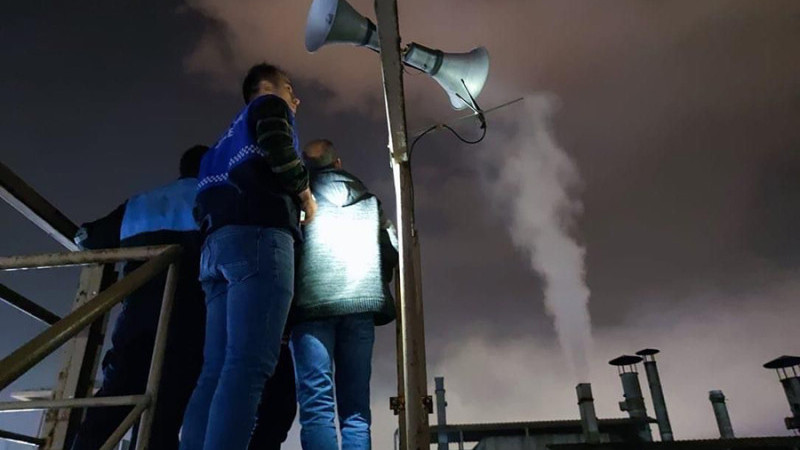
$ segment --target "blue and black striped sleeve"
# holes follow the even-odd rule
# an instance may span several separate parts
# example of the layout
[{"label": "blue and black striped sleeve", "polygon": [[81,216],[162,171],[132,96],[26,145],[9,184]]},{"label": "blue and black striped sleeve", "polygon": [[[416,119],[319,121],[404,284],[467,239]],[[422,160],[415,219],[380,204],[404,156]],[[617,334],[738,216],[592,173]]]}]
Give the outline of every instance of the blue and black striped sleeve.
[{"label": "blue and black striped sleeve", "polygon": [[250,113],[251,119],[255,123],[256,140],[271,170],[284,190],[291,194],[298,194],[308,188],[309,184],[308,172],[295,148],[292,112],[280,97],[269,95],[256,100]]}]

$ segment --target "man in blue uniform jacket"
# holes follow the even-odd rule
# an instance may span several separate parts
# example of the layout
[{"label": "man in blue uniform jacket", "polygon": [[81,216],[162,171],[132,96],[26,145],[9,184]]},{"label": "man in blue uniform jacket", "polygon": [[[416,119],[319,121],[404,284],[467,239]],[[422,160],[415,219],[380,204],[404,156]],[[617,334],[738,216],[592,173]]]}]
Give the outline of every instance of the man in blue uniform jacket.
[{"label": "man in blue uniform jacket", "polygon": [[180,446],[181,450],[247,450],[265,381],[273,374],[280,355],[281,341],[294,288],[294,245],[303,238],[300,231],[300,210],[305,211],[305,221],[312,220],[317,205],[309,189],[308,173],[300,157],[295,130],[295,114],[299,101],[286,74],[275,66],[264,63],[251,67],[242,85],[242,92],[246,105],[201,163],[196,204],[196,216],[205,239],[201,251],[200,279],[206,296],[207,318],[203,369],[185,414]]},{"label": "man in blue uniform jacket", "polygon": [[[183,248],[172,316],[168,336],[157,406],[155,412],[149,448],[155,450],[177,448],[179,431],[184,411],[201,368],[205,307],[198,277],[200,233],[192,213],[196,195],[197,178],[200,162],[209,147],[198,145],[187,150],[180,160],[180,178],[164,186],[133,196],[105,217],[82,225],[74,240],[80,247],[92,249],[178,244]],[[112,348],[105,354],[102,364],[104,380],[96,397],[141,394],[145,391],[166,276],[165,272],[141,287],[123,302],[123,308],[114,325],[112,333]],[[131,410],[129,406],[89,408],[73,445],[72,450],[98,450]],[[143,262],[127,262],[122,272],[127,275]]]}]

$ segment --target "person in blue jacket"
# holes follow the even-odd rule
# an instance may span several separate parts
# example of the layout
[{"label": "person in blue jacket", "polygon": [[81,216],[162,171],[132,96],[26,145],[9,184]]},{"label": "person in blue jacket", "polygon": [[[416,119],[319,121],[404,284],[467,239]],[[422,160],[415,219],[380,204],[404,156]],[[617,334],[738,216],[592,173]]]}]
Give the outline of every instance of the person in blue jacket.
[{"label": "person in blue jacket", "polygon": [[[149,445],[151,450],[178,448],[178,435],[184,411],[201,368],[205,310],[202,291],[198,279],[200,232],[192,213],[196,195],[197,178],[200,162],[209,147],[197,145],[185,151],[180,161],[180,178],[163,186],[131,197],[107,216],[81,226],[74,240],[81,248],[92,249],[178,244],[182,246],[179,270],[158,398]],[[112,346],[102,360],[103,382],[95,397],[143,394],[146,387],[166,276],[164,272],[140,288],[123,301],[122,310],[115,322],[111,338]],[[89,408],[73,443],[72,450],[98,450],[131,410],[130,406]],[[143,263],[132,261],[123,265],[123,274],[129,274]]]},{"label": "person in blue jacket", "polygon": [[201,251],[200,279],[206,296],[207,316],[203,369],[185,414],[180,445],[181,450],[206,449],[246,450],[250,440],[261,395],[266,381],[274,372],[280,353],[281,341],[293,293],[294,275],[294,245],[303,238],[300,229],[300,211],[305,212],[305,221],[311,222],[316,209],[316,203],[309,189],[308,173],[300,157],[295,129],[295,113],[299,103],[287,74],[275,66],[264,63],[251,68],[244,79],[242,92],[246,105],[201,162],[195,214],[205,239]]}]

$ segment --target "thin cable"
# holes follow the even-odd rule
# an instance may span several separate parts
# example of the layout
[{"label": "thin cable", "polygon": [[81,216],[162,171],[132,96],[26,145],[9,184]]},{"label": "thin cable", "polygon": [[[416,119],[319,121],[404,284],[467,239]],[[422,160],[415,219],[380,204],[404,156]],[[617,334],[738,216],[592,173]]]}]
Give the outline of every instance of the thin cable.
[{"label": "thin cable", "polygon": [[416,136],[411,145],[409,149],[409,161],[410,159],[414,148],[418,141],[424,136],[433,131],[434,131],[442,125],[438,124],[437,124],[430,127],[423,132]]},{"label": "thin cable", "polygon": [[[463,79],[461,81],[472,103],[467,102],[463,97],[456,93],[457,97],[473,110],[480,121],[480,126],[482,133],[478,139],[474,140],[470,140],[463,137],[450,126],[446,124],[437,124],[430,127],[420,134],[415,137],[408,150],[408,159],[409,169],[408,173],[410,194],[412,199],[410,213],[413,220],[415,220],[415,195],[413,177],[411,167],[412,156],[415,145],[419,142],[421,138],[438,129],[444,128],[450,131],[458,140],[469,145],[477,144],[485,139],[487,132],[487,124],[485,118],[484,112],[478,105],[465,83]],[[416,225],[412,222],[412,229],[416,230]]]},{"label": "thin cable", "polygon": [[481,136],[475,140],[469,140],[464,138],[460,135],[451,127],[449,125],[443,124],[442,127],[448,130],[457,138],[462,142],[470,145],[479,143],[485,138],[487,131],[487,126],[481,126],[482,132]]},{"label": "thin cable", "polygon": [[481,142],[485,137],[487,133],[487,127],[484,125],[481,126],[482,132],[481,136],[473,141],[465,138],[447,124],[437,124],[430,127],[414,138],[409,149],[409,160],[410,160],[415,146],[421,138],[438,129],[444,128],[451,132],[457,139],[466,144],[473,145]]}]

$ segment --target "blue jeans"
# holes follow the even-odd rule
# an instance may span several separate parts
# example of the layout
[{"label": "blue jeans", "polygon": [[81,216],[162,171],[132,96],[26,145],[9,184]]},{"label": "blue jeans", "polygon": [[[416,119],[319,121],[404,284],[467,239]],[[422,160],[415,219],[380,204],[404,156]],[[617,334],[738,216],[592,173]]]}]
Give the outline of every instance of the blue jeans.
[{"label": "blue jeans", "polygon": [[225,226],[206,237],[201,256],[200,278],[206,295],[207,314],[203,369],[184,417],[180,449],[185,450],[243,450],[247,449],[258,405],[266,379],[272,375],[279,357],[282,336],[293,292],[294,270],[294,242],[291,234],[281,229],[246,226]]},{"label": "blue jeans", "polygon": [[[371,422],[369,385],[371,373],[371,360],[374,341],[374,321],[372,313],[340,316],[300,323],[293,327],[291,337],[291,350],[294,358],[298,400],[300,408],[301,438],[302,448],[308,450],[338,450],[337,432],[334,422],[337,407],[343,450],[362,450],[371,448],[370,426]],[[334,384],[336,394],[334,399]]]}]

